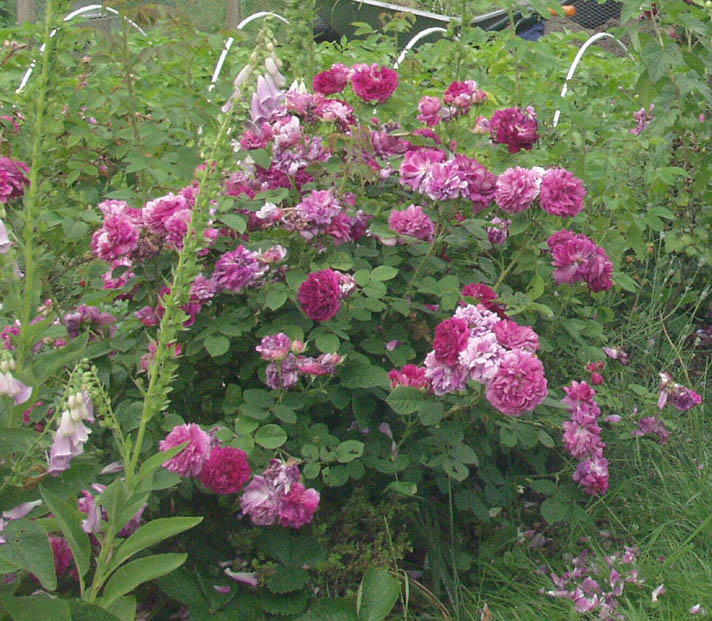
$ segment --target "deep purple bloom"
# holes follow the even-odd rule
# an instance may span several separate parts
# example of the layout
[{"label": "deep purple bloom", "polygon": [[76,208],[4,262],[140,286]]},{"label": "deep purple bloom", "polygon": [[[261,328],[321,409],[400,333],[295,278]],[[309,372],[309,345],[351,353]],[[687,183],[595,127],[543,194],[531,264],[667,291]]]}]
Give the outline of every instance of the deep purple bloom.
[{"label": "deep purple bloom", "polygon": [[530,150],[539,137],[537,117],[533,108],[530,106],[525,109],[517,108],[510,108],[496,111],[490,121],[492,141],[496,143],[507,144],[510,153],[516,153],[522,149]]},{"label": "deep purple bloom", "polygon": [[314,321],[325,321],[337,314],[341,306],[341,279],[335,270],[328,269],[309,274],[308,279],[299,287],[298,298],[299,302],[305,315]]}]

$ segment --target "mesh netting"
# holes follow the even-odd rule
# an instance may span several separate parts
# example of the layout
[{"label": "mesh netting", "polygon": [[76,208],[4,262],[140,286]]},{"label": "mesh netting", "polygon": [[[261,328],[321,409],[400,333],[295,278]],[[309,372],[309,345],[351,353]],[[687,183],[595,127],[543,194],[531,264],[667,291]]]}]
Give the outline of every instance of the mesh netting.
[{"label": "mesh netting", "polygon": [[611,0],[609,0],[601,4],[594,0],[574,0],[571,4],[575,5],[576,11],[575,15],[571,19],[587,29],[596,29],[608,24],[613,20],[620,20],[622,3]]}]

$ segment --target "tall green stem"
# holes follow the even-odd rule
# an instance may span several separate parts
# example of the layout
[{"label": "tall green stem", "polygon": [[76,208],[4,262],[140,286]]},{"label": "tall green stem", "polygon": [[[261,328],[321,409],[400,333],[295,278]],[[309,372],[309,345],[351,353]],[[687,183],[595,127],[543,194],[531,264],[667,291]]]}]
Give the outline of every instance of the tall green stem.
[{"label": "tall green stem", "polygon": [[18,370],[22,370],[32,344],[29,342],[28,333],[32,316],[39,303],[40,295],[40,286],[35,258],[35,228],[39,220],[38,199],[38,183],[39,171],[42,165],[43,122],[46,111],[46,97],[49,79],[49,65],[51,60],[53,39],[50,35],[54,16],[54,0],[48,0],[44,25],[43,46],[44,50],[40,59],[41,69],[35,102],[35,119],[33,130],[32,160],[29,176],[29,187],[25,197],[25,222],[23,230],[25,283],[22,307],[20,316],[21,330],[16,359]]}]

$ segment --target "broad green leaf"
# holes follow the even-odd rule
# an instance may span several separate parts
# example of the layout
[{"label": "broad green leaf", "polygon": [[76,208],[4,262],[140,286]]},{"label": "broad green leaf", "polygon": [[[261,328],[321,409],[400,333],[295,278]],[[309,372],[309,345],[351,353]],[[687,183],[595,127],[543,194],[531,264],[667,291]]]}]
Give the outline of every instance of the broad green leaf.
[{"label": "broad green leaf", "polygon": [[212,357],[217,357],[226,353],[230,347],[230,341],[227,337],[219,335],[206,337],[204,344],[205,348]]},{"label": "broad green leaf", "polygon": [[466,479],[469,474],[469,469],[462,463],[454,459],[447,458],[443,462],[443,469],[448,476],[460,482]]},{"label": "broad green leaf", "polygon": [[123,542],[115,551],[110,566],[111,572],[135,554],[157,543],[194,527],[202,521],[203,517],[171,517],[169,518],[158,518],[143,525]]},{"label": "broad green leaf", "polygon": [[0,429],[0,456],[4,456],[16,453],[24,453],[28,450],[30,446],[39,436],[37,431],[26,429]]},{"label": "broad green leaf", "polygon": [[161,451],[153,455],[144,462],[139,469],[137,477],[140,480],[151,474],[156,470],[164,463],[182,451],[189,443],[185,442],[165,451]]},{"label": "broad green leaf", "polygon": [[391,266],[386,265],[382,265],[377,267],[372,270],[371,275],[371,279],[377,281],[385,281],[390,280],[394,278],[398,275],[398,269]]},{"label": "broad green leaf", "polygon": [[399,481],[393,481],[388,485],[386,489],[401,494],[408,496],[414,496],[417,492],[417,484],[413,482]]},{"label": "broad green leaf", "polygon": [[264,530],[257,539],[257,547],[265,554],[285,566],[291,567],[315,566],[327,559],[326,549],[316,540],[306,535],[293,533],[281,528],[276,527]]},{"label": "broad green leaf", "polygon": [[132,596],[126,596],[116,599],[108,608],[108,610],[122,621],[135,621],[136,617],[136,611],[137,605],[136,598]]},{"label": "broad green leaf", "polygon": [[72,617],[69,605],[67,601],[60,599],[54,599],[45,594],[37,594],[37,595],[22,597],[3,597],[2,602],[8,612],[14,621],[72,621]]},{"label": "broad green leaf", "polygon": [[266,303],[269,308],[274,311],[279,309],[284,305],[288,298],[288,292],[283,288],[276,288],[270,290],[267,294],[266,299]]},{"label": "broad green leaf", "polygon": [[128,491],[124,482],[117,478],[98,496],[98,503],[107,511],[109,521],[116,520],[129,499],[128,495]]},{"label": "broad green leaf", "polygon": [[89,568],[91,553],[91,548],[88,536],[81,528],[82,516],[77,507],[64,500],[41,484],[40,489],[41,495],[54,517],[71,549],[79,575],[85,576]]},{"label": "broad green leaf", "polygon": [[540,443],[544,446],[548,448],[552,448],[556,445],[553,439],[545,430],[542,429],[541,428],[537,434],[537,438]]},{"label": "broad green leaf", "polygon": [[248,152],[253,161],[259,166],[265,169],[269,169],[271,164],[271,157],[267,151],[263,149],[255,149]]},{"label": "broad green leaf", "polygon": [[[76,599],[67,600],[71,614],[72,621],[122,621],[126,617],[121,617],[95,604]],[[134,606],[135,609],[135,601]]]},{"label": "broad green leaf", "polygon": [[316,347],[323,353],[335,353],[338,351],[340,342],[338,337],[334,334],[321,332],[315,338]]},{"label": "broad green leaf", "polygon": [[247,224],[244,218],[238,214],[230,213],[226,213],[220,215],[218,219],[225,224],[230,228],[236,231],[241,234],[245,232]]},{"label": "broad green leaf", "polygon": [[360,584],[357,594],[356,608],[359,621],[384,621],[387,617],[398,599],[400,592],[400,582],[394,578],[385,569],[371,568],[365,574]]},{"label": "broad green leaf", "polygon": [[24,569],[34,574],[40,581],[45,589],[52,591],[56,589],[57,585],[52,551],[46,531],[37,523],[28,519],[23,519],[9,523],[2,533],[6,540],[4,544],[0,545],[0,561],[19,569]]},{"label": "broad green leaf", "polygon": [[286,442],[288,437],[286,432],[279,425],[273,424],[269,424],[261,427],[254,436],[254,441],[264,448],[272,450],[280,447]]},{"label": "broad green leaf", "polygon": [[347,463],[362,456],[364,449],[364,443],[356,440],[346,440],[338,445],[335,450],[336,459],[341,463]]},{"label": "broad green leaf", "polygon": [[138,586],[143,583],[165,575],[182,565],[188,557],[186,553],[158,554],[134,560],[118,568],[109,579],[104,588],[102,597],[99,603],[104,607],[109,607],[119,598],[129,593]]},{"label": "broad green leaf", "polygon": [[444,407],[442,401],[426,400],[418,408],[418,415],[422,425],[429,426],[437,425],[443,418]]}]

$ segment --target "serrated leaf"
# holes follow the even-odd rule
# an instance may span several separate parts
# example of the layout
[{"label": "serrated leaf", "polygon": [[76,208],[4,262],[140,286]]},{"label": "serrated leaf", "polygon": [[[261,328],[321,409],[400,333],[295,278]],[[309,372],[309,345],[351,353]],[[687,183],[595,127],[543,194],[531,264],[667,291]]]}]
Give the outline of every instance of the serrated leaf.
[{"label": "serrated leaf", "polygon": [[120,597],[129,593],[139,585],[169,573],[183,564],[189,555],[182,553],[178,554],[172,553],[154,555],[137,559],[119,567],[109,579],[104,588],[100,603],[103,607],[108,607]]},{"label": "serrated leaf", "polygon": [[409,414],[417,411],[420,406],[426,398],[425,394],[420,390],[416,388],[408,386],[397,386],[391,393],[386,400],[390,407],[398,414]]},{"label": "serrated leaf", "polygon": [[327,559],[326,549],[318,541],[306,535],[293,533],[281,528],[266,529],[257,540],[257,546],[263,553],[288,567],[315,566]]},{"label": "serrated leaf", "polygon": [[450,448],[448,452],[450,456],[464,464],[478,465],[480,463],[477,455],[473,449],[467,445],[460,443]]},{"label": "serrated leaf", "polygon": [[198,580],[192,572],[187,569],[181,567],[170,573],[158,579],[158,584],[161,590],[169,597],[179,602],[192,608],[207,607],[208,603],[204,596]]},{"label": "serrated leaf", "polygon": [[547,448],[551,448],[555,446],[555,443],[552,437],[544,430],[541,428],[537,434],[537,438],[540,443]]},{"label": "serrated leaf", "polygon": [[300,567],[294,567],[290,568],[279,568],[266,582],[267,587],[274,593],[286,593],[296,591],[304,587],[308,579],[309,575],[307,571]]},{"label": "serrated leaf", "polygon": [[303,591],[297,591],[293,593],[279,594],[274,594],[267,591],[263,591],[260,597],[261,604],[265,611],[273,615],[288,616],[297,614],[301,612],[306,608],[307,602],[307,594]]},{"label": "serrated leaf", "polygon": [[202,521],[203,517],[171,517],[169,518],[158,518],[143,525],[125,540],[116,550],[110,566],[110,572],[137,553],[157,543],[194,527]]},{"label": "serrated leaf", "polygon": [[571,514],[571,506],[567,503],[560,500],[554,497],[550,497],[545,499],[541,506],[541,512],[542,516],[550,525],[560,521],[567,520]]},{"label": "serrated leaf", "polygon": [[428,426],[436,425],[443,419],[444,407],[441,401],[428,400],[419,405],[418,414],[420,420],[423,425]]},{"label": "serrated leaf", "polygon": [[279,425],[273,424],[269,424],[261,427],[254,436],[254,441],[264,448],[272,450],[280,447],[286,442],[288,437],[286,432]]},{"label": "serrated leaf", "polygon": [[301,616],[294,620],[297,621],[358,621],[353,602],[349,600],[341,599],[319,599]]},{"label": "serrated leaf", "polygon": [[365,574],[359,586],[357,594],[356,608],[359,621],[384,621],[397,601],[400,593],[400,586],[399,581],[395,579],[384,569],[371,568]]}]

